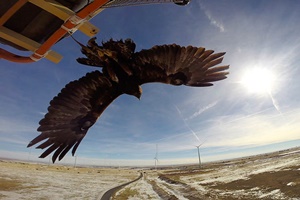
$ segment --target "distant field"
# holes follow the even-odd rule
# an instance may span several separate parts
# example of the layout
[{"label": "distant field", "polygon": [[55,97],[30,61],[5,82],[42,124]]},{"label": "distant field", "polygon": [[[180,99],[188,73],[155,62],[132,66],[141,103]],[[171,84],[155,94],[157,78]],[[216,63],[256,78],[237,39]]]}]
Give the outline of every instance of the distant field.
[{"label": "distant field", "polygon": [[[300,147],[288,150],[244,158],[212,163],[203,164],[200,170],[197,165],[191,166],[182,166],[175,168],[161,168],[157,171],[148,169],[143,169],[144,177],[138,181],[131,184],[118,191],[112,199],[178,199],[182,200],[189,199],[193,200],[202,199],[282,199],[300,200]],[[108,190],[114,187],[139,177],[139,169],[127,169],[123,168],[119,169],[101,168],[75,168],[68,166],[47,165],[43,164],[36,164],[6,160],[0,160],[0,199],[6,200],[25,199],[98,199]]]}]

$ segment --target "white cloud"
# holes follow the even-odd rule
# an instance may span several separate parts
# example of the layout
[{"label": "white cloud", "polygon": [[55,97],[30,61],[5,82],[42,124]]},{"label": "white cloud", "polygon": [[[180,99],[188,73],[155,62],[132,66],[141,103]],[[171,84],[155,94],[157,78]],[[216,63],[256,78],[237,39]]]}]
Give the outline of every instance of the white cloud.
[{"label": "white cloud", "polygon": [[206,146],[216,147],[221,146],[237,146],[253,145],[257,146],[286,141],[300,139],[299,131],[299,127],[297,123],[292,120],[300,117],[299,113],[300,109],[296,109],[296,110],[279,114],[274,112],[256,115],[251,115],[244,118],[236,117],[240,120],[234,120],[235,116],[229,116],[229,122],[225,123],[219,123],[205,131],[208,139]]},{"label": "white cloud", "polygon": [[[279,114],[274,108],[270,108],[252,114],[243,116],[239,114],[237,115],[232,115],[216,117],[212,125],[205,127],[197,127],[195,132],[204,142],[205,148],[218,148],[226,146],[229,147],[240,147],[252,145],[253,146],[258,146],[293,140],[300,139],[299,130],[299,124],[294,120],[300,118],[300,109],[295,109]],[[198,140],[197,142],[189,130],[162,138],[158,141],[161,151],[167,151],[171,152],[182,151],[192,149],[194,145],[198,145]]]},{"label": "white cloud", "polygon": [[36,126],[38,125],[35,125],[35,126],[23,120],[17,119],[6,118],[2,116],[0,116],[0,125],[1,129],[0,131],[4,134],[14,133],[19,132],[19,133],[24,132],[35,132],[37,127]]},{"label": "white cloud", "polygon": [[0,116],[0,128],[1,126],[0,135],[0,143],[8,143],[15,144],[26,147],[29,142],[31,138],[30,137],[34,136],[35,132],[37,134],[36,128],[38,126],[25,120],[15,118],[13,119]]}]

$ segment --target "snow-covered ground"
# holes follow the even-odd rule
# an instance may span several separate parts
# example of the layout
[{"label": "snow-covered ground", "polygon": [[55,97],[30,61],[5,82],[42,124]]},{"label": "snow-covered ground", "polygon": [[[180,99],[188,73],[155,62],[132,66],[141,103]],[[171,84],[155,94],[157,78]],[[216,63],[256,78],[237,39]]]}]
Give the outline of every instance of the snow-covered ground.
[{"label": "snow-covered ground", "polygon": [[[183,166],[176,168],[163,168],[157,171],[147,169],[143,171],[144,176],[139,180],[126,186],[117,192],[112,199],[128,199],[132,200],[149,199],[178,199],[182,200],[193,199],[281,199],[300,200],[300,153],[299,149],[294,149],[251,157],[212,163],[203,164],[200,170],[197,165],[191,166]],[[100,199],[103,194],[108,190],[114,187],[139,177],[140,170],[122,169],[86,168],[76,168],[64,166],[52,166],[6,161],[0,162],[0,199],[10,200],[17,199]]]},{"label": "snow-covered ground", "polygon": [[132,170],[127,170],[92,168],[76,168],[64,166],[52,166],[22,163],[14,163],[10,161],[2,161],[0,164],[0,199],[11,200],[19,199],[23,200],[28,199],[57,199],[55,200],[64,199],[100,199],[105,192],[113,187],[120,185],[138,177],[139,173]]},{"label": "snow-covered ground", "polygon": [[[281,199],[300,200],[300,153],[299,149],[293,149],[281,152],[277,152],[245,158],[214,163],[204,164],[201,169],[197,169],[197,166],[193,166],[176,169],[153,172],[149,170],[143,181],[148,183],[152,183],[152,188],[160,197],[160,199],[178,199],[182,200],[187,199]],[[146,189],[138,190],[138,186],[134,186],[135,193],[127,199],[146,199],[139,196],[139,192]],[[117,193],[115,199],[120,199],[122,192],[126,190],[130,190],[132,185],[128,185]],[[150,199],[158,199],[153,194]],[[150,194],[151,188],[148,188],[148,193]]]}]

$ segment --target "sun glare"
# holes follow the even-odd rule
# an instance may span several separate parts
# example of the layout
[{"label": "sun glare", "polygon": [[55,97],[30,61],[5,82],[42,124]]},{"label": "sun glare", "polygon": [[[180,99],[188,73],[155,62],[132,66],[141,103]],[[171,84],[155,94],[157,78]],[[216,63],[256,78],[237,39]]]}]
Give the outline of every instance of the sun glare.
[{"label": "sun glare", "polygon": [[261,94],[265,93],[269,93],[271,92],[273,87],[274,87],[274,82],[275,78],[274,74],[270,71],[266,69],[260,68],[253,68],[255,69],[247,70],[241,80],[241,83],[247,88],[248,92],[252,93]]}]

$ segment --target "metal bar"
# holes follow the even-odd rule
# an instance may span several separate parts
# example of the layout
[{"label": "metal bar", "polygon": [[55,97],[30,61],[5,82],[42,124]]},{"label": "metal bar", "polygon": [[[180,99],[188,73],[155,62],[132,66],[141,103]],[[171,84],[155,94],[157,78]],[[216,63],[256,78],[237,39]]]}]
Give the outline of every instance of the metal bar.
[{"label": "metal bar", "polygon": [[15,13],[26,3],[27,3],[28,0],[20,0],[14,4],[11,8],[7,10],[5,14],[1,16],[3,17],[0,18],[0,26],[1,26]]},{"label": "metal bar", "polygon": [[120,7],[127,6],[134,6],[141,5],[154,4],[169,3],[173,3],[173,0],[113,0],[102,6],[104,8]]},{"label": "metal bar", "polygon": [[[35,41],[11,30],[7,28],[2,26],[1,28],[0,26],[0,37],[5,39],[6,40],[18,45],[33,52],[37,50],[41,45]],[[51,61],[57,63],[62,59],[62,56],[56,52],[54,51],[48,51],[47,55],[44,57]],[[6,57],[7,56],[11,58],[18,59],[19,58],[23,60],[26,60],[25,57],[14,55],[16,56],[11,56],[15,54],[11,53],[8,53],[3,50],[1,51],[2,55],[1,58],[5,59]],[[9,60],[12,61],[11,59]]]},{"label": "metal bar", "polygon": [[[38,54],[43,55],[47,52],[49,48],[61,39],[68,31],[68,29],[70,30],[76,26],[78,24],[77,23],[73,21],[75,20],[70,18],[70,19],[65,22],[60,29],[57,30],[53,35],[49,37],[47,41],[44,42],[36,52]],[[82,19],[82,20],[89,16],[90,15],[95,11],[109,1],[107,0],[96,0],[94,1],[83,9],[77,13],[75,17],[78,17],[78,20]],[[31,55],[35,58],[39,59],[39,56],[36,56],[36,54]]]},{"label": "metal bar", "polygon": [[[76,14],[75,12],[68,8],[53,0],[29,0],[29,2],[39,7],[56,16],[62,20],[65,21],[69,19],[71,17]],[[87,21],[83,21],[80,25],[79,23],[78,26],[76,28],[85,34],[90,37],[92,37],[99,32],[99,29],[98,28]],[[77,31],[74,28],[73,32]]]},{"label": "metal bar", "polygon": [[[63,7],[60,9],[57,7],[62,4],[58,4],[60,3],[54,1],[36,0],[28,0],[29,2],[54,15],[63,20],[65,20],[69,18],[70,16],[74,14],[74,12],[66,7]],[[64,8],[64,10],[61,9]]]}]

